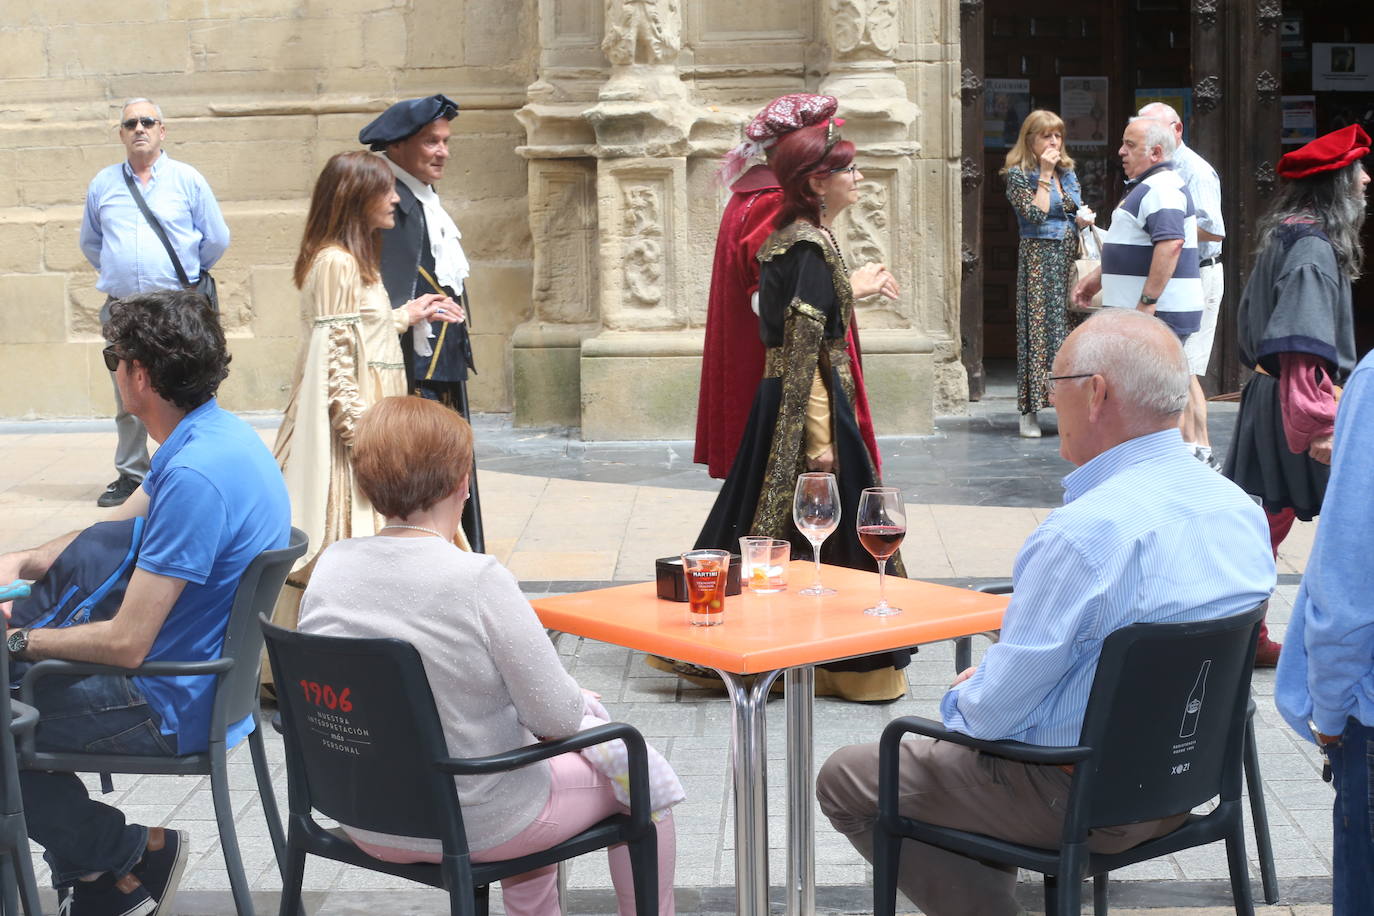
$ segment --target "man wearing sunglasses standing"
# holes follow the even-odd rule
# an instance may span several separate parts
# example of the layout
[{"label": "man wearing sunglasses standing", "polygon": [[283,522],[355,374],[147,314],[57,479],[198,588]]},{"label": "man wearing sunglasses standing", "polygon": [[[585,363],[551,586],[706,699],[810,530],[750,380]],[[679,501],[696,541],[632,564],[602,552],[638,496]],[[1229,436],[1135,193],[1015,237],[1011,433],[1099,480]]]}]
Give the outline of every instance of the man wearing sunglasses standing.
[{"label": "man wearing sunglasses standing", "polygon": [[[80,234],[82,252],[99,273],[97,288],[108,295],[100,314],[102,326],[108,322],[111,302],[131,295],[184,286],[170,254],[133,195],[139,194],[161,226],[183,272],[192,282],[217,262],[227,248],[231,237],[213,193],[199,171],[166,155],[161,146],[167,132],[160,107],[142,97],[125,103],[120,116],[119,137],[127,151],[127,160],[101,169],[88,188]],[[101,508],[121,505],[139,487],[149,468],[146,427],[139,419],[125,409],[119,390],[115,385],[117,443],[115,457],[117,476],[96,501]]]}]

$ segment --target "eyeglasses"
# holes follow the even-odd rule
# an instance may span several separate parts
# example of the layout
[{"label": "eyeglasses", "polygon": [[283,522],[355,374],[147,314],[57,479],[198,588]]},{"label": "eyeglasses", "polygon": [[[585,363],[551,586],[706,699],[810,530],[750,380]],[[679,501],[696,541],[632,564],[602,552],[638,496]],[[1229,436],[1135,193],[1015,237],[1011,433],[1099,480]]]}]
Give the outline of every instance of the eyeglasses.
[{"label": "eyeglasses", "polygon": [[150,129],[161,121],[156,118],[145,116],[137,118],[130,118],[123,121],[121,126],[126,130],[133,130],[137,126],[141,125],[144,129]]},{"label": "eyeglasses", "polygon": [[1056,376],[1051,375],[1045,377],[1046,384],[1052,386],[1054,382],[1061,380],[1068,380],[1086,378],[1090,378],[1098,373],[1080,373],[1078,374],[1071,374]]},{"label": "eyeglasses", "polygon": [[857,164],[852,163],[845,166],[835,168],[828,170],[828,174],[834,174],[842,172],[846,172],[850,173],[852,177],[858,170]]},{"label": "eyeglasses", "polygon": [[108,371],[112,373],[116,371],[119,364],[124,358],[117,353],[113,345],[103,348],[101,352]]}]

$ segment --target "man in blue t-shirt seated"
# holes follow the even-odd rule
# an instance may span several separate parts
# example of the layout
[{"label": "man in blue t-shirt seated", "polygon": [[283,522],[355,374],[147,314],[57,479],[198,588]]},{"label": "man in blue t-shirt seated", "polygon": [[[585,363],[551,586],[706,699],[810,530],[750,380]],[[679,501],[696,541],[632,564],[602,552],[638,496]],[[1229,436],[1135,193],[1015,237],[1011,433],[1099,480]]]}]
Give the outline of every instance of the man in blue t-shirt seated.
[{"label": "man in blue t-shirt seated", "polygon": [[[172,290],[130,297],[112,304],[103,354],[124,403],[160,445],[141,487],[110,518],[147,517],[142,547],[120,609],[112,619],[65,627],[12,630],[8,644],[12,659],[65,659],[128,667],[155,660],[186,661],[218,659],[236,587],[246,567],[260,552],[285,546],[290,530],[290,505],[278,467],[256,433],[243,421],[218,407],[214,397],[230,359],[217,315],[197,292]],[[70,916],[145,916],[168,913],[189,850],[184,832],[127,824],[122,811],[91,799],[82,781],[72,773],[22,772],[21,779],[29,836],[45,848],[56,887]],[[213,677],[139,678],[103,676],[41,678],[35,700],[42,716],[35,743],[41,750],[98,751],[156,756],[193,753],[207,748]],[[0,556],[0,580],[42,577],[78,531],[38,547]],[[251,718],[237,724],[227,735],[231,746],[252,729]]]}]

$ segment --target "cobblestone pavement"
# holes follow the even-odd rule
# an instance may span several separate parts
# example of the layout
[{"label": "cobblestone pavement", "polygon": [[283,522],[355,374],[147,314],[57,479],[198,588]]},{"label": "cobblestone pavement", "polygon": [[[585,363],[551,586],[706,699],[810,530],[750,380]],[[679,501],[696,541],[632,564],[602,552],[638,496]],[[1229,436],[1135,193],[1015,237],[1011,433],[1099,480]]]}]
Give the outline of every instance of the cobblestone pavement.
[{"label": "cobblestone pavement", "polygon": [[[477,420],[481,487],[489,550],[513,568],[529,594],[559,592],[648,578],[652,558],[677,552],[700,524],[717,485],[690,463],[691,443],[582,443],[564,432],[511,430],[505,418],[483,417]],[[996,390],[965,418],[943,421],[935,437],[883,440],[887,482],[904,487],[910,506],[910,530],[904,551],[912,575],[960,584],[1006,576],[1019,542],[1059,500],[1058,478],[1069,468],[1057,455],[1057,439],[1021,440],[1015,436],[1015,408]],[[638,652],[564,636],[557,649],[581,685],[600,692],[613,715],[638,726],[678,769],[689,796],[677,809],[679,912],[711,914],[733,912],[733,829],[726,773],[730,708],[724,698],[647,667]],[[33,543],[100,518],[93,502],[108,480],[113,437],[99,421],[0,424],[0,550]],[[1283,904],[1256,912],[1308,916],[1329,913],[1331,790],[1320,781],[1316,752],[1283,726],[1272,705],[1273,673],[1261,671],[1255,677],[1258,737]],[[206,778],[118,777],[111,801],[136,822],[188,829],[193,853],[176,910],[184,915],[233,913]],[[1230,913],[1224,850],[1217,844],[1115,873],[1112,897],[1116,913]],[[925,646],[908,669],[909,696],[889,706],[857,706],[823,698],[816,702],[815,740],[818,763],[841,744],[874,740],[887,720],[902,714],[933,715],[953,668],[951,647]],[[444,913],[444,895],[394,879],[312,860],[304,876],[310,913]],[[231,795],[245,861],[261,912],[275,912],[279,882],[245,745],[231,756]],[[817,813],[818,912],[871,913],[870,870]],[[614,913],[605,856],[591,854],[576,861],[569,873],[570,913]],[[774,703],[776,725],[769,731],[771,876],[781,882],[784,827],[781,705]],[[1314,527],[1299,525],[1281,557],[1281,583],[1269,617],[1281,639]],[[1226,441],[1235,406],[1213,406],[1214,440]],[[268,734],[278,799],[286,800],[280,741]],[[1038,908],[1039,883],[1024,883],[1026,906]],[[269,442],[276,419],[254,417]],[[1250,842],[1251,870],[1257,896],[1259,874]]]}]

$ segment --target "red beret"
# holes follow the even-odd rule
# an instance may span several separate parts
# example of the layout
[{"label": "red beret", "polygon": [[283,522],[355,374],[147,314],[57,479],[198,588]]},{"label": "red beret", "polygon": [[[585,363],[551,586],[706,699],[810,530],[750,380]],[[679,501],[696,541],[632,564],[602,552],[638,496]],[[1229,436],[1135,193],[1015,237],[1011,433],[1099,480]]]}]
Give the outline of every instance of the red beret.
[{"label": "red beret", "polygon": [[1364,157],[1370,151],[1370,137],[1357,123],[1327,134],[1283,156],[1279,162],[1278,175],[1288,179],[1298,179],[1326,171],[1338,170]]}]

